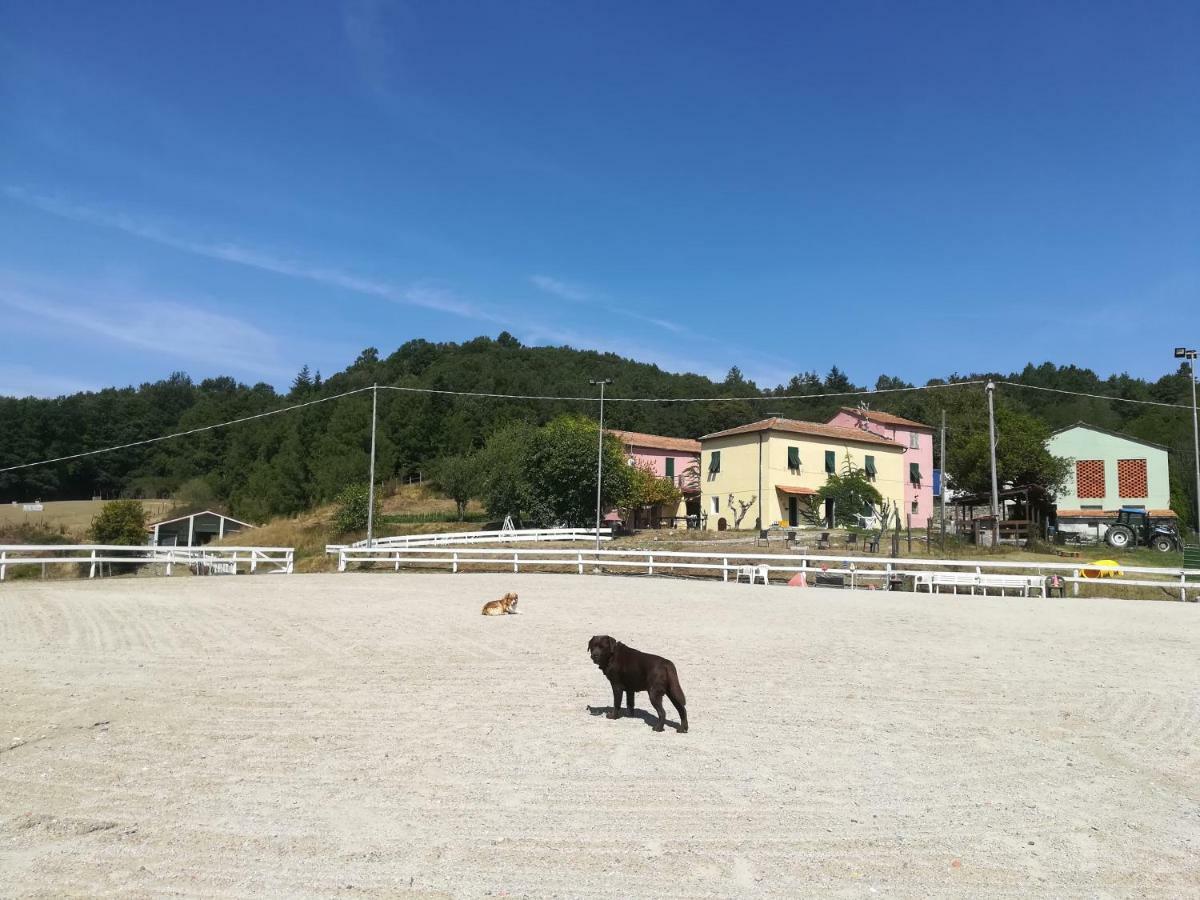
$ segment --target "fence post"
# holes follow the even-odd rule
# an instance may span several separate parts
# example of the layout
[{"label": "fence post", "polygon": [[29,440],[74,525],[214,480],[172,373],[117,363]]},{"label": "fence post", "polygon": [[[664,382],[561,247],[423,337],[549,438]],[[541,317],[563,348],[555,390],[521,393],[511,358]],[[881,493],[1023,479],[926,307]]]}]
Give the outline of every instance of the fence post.
[{"label": "fence post", "polygon": [[[258,551],[253,550],[251,551],[250,566],[250,570],[251,574],[255,573],[258,559]],[[233,554],[233,562],[235,574],[236,574],[236,550]]]},{"label": "fence post", "polygon": [[728,576],[728,559],[723,557],[722,573],[723,577],[723,581],[727,582]]},{"label": "fence post", "polygon": [[338,572],[345,572],[347,564],[346,559],[346,552],[345,548],[339,548],[339,555]]},{"label": "fence post", "polygon": [[394,551],[394,572],[398,573],[400,566],[400,553],[399,549]]},{"label": "fence post", "polygon": [[1186,579],[1185,570],[1181,568],[1180,577],[1180,602],[1186,602]]},{"label": "fence post", "polygon": [[89,579],[94,577],[96,568],[96,553],[95,549],[92,549],[91,554],[91,564],[89,570]]},{"label": "fence post", "polygon": [[654,562],[652,553],[648,557],[648,575],[654,575],[654,568],[653,564]]},{"label": "fence post", "polygon": [[[1079,591],[1079,584],[1077,580],[1075,581],[1073,583],[1073,595],[1078,597]],[[1073,572],[1073,576],[1076,580],[1080,577],[1080,570],[1076,568]]]},{"label": "fence post", "polygon": [[457,573],[458,571],[458,553],[454,552],[452,556],[452,572]]},{"label": "fence post", "polygon": [[0,581],[3,581],[5,576],[6,570],[6,551],[0,551]]},{"label": "fence post", "polygon": [[516,573],[519,571],[518,565],[519,561],[518,553],[514,551],[513,566],[513,572]]},{"label": "fence post", "polygon": [[583,574],[583,565],[582,552],[576,554],[577,556],[578,574]]},{"label": "fence post", "polygon": [[294,548],[290,548],[286,554],[286,570],[285,574],[293,574],[294,566]]},{"label": "fence post", "polygon": [[166,569],[166,573],[169,578],[172,575],[174,558],[174,549],[168,550]]}]

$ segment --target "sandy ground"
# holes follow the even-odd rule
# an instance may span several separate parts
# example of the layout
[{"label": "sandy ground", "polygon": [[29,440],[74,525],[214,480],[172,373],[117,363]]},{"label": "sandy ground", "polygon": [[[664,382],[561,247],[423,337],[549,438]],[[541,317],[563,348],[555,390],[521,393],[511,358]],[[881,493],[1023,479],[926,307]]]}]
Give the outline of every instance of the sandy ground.
[{"label": "sandy ground", "polygon": [[[709,896],[1187,897],[1200,895],[1200,607],[1162,602],[935,597],[610,577],[350,574],[5,584],[0,590],[0,896],[541,896],[607,898]],[[641,717],[607,721],[608,686],[584,652],[589,635],[603,632],[676,661],[688,699],[691,733],[655,733]],[[483,618],[479,604],[510,588],[520,591],[523,616]]]}]

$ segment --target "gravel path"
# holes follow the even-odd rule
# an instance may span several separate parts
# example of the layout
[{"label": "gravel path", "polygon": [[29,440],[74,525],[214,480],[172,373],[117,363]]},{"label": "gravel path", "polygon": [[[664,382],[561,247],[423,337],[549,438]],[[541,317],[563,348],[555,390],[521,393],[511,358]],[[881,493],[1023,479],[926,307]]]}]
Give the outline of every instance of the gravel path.
[{"label": "gravel path", "polygon": [[[1200,897],[1200,607],[1162,602],[934,597],[613,576],[348,574],[5,584],[0,591],[0,896],[544,896],[604,898],[713,896]],[[605,720],[611,694],[584,649],[595,632],[674,659],[688,700],[691,733],[654,733],[644,719]],[[478,607],[506,590],[519,590],[523,615],[485,619]]]}]

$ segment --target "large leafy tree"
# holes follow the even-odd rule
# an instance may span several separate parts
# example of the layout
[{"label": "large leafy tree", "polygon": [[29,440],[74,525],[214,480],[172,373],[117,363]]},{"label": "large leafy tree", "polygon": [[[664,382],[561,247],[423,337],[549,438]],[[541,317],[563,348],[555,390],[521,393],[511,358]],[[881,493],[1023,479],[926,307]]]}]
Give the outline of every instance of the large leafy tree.
[{"label": "large leafy tree", "polygon": [[481,468],[478,458],[460,455],[444,458],[436,462],[432,468],[431,481],[435,487],[455,502],[459,521],[464,520],[468,503],[480,494]]},{"label": "large leafy tree", "polygon": [[644,509],[660,505],[673,509],[677,507],[683,495],[672,479],[658,476],[647,462],[629,467],[627,492],[619,504],[633,513],[635,521],[640,512]]}]

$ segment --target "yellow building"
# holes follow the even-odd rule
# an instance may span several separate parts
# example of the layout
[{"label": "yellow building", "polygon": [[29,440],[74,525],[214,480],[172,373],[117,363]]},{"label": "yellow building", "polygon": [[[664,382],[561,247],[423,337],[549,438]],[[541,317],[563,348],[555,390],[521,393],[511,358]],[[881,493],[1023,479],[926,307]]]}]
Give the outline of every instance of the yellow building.
[{"label": "yellow building", "polygon": [[[803,525],[802,509],[826,482],[830,472],[841,472],[848,454],[854,466],[863,469],[878,491],[899,509],[903,508],[905,479],[931,477],[931,473],[917,473],[905,464],[905,451],[902,444],[860,429],[779,418],[771,418],[701,437],[701,504],[708,530],[766,527],[772,524]],[[760,527],[759,500],[766,511]],[[821,513],[828,518],[832,510],[824,509]]]}]

